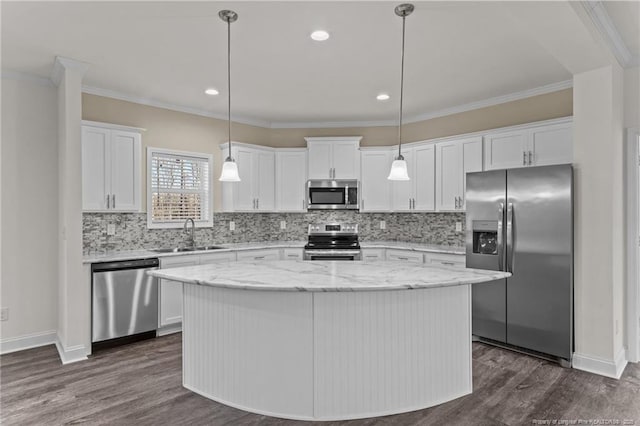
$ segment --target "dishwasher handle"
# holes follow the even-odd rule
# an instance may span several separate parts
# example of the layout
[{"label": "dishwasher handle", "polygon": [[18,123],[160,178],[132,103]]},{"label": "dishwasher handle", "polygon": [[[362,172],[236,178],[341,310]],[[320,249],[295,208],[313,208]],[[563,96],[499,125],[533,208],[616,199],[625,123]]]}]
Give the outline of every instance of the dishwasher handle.
[{"label": "dishwasher handle", "polygon": [[158,258],[148,258],[146,259],[127,260],[121,261],[107,262],[97,263],[93,263],[91,268],[93,272],[102,272],[118,270],[136,269],[159,268],[159,262]]}]

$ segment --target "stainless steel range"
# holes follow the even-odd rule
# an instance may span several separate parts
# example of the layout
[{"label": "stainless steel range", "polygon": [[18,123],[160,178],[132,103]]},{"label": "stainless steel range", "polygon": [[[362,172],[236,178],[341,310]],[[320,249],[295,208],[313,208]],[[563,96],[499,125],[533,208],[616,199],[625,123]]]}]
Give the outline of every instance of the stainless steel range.
[{"label": "stainless steel range", "polygon": [[358,224],[328,223],[326,224],[310,224],[308,230],[308,242],[304,248],[304,260],[361,260],[361,251],[358,236]]}]

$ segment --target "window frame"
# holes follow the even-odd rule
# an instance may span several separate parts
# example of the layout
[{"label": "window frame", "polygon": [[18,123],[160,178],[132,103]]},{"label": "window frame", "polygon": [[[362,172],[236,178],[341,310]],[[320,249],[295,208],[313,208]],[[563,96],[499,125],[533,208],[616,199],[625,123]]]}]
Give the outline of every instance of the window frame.
[{"label": "window frame", "polygon": [[191,157],[207,161],[209,170],[208,175],[209,179],[208,186],[209,184],[208,205],[209,217],[205,220],[194,220],[195,227],[200,228],[213,227],[213,200],[214,196],[213,185],[213,156],[212,154],[152,147],[147,147],[146,191],[147,199],[147,229],[169,229],[182,228],[184,225],[184,221],[176,221],[166,222],[154,221],[152,218],[152,199],[153,195],[152,176],[152,160],[154,153],[172,156]]}]

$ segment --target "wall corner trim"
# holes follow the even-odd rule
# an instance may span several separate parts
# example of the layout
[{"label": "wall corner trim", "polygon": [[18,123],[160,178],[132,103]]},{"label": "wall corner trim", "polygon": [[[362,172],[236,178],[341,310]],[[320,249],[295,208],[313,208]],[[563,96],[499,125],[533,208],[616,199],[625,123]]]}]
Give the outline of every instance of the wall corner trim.
[{"label": "wall corner trim", "polygon": [[56,56],[51,75],[51,80],[57,87],[61,81],[64,74],[64,69],[74,69],[83,74],[88,70],[90,64],[72,59],[58,56]]},{"label": "wall corner trim", "polygon": [[62,364],[67,364],[85,360],[87,360],[87,351],[84,345],[78,345],[65,348],[60,339],[60,335],[56,335],[55,344],[59,354]]},{"label": "wall corner trim", "polygon": [[572,363],[572,367],[576,369],[616,379],[620,378],[627,364],[626,353],[625,349],[623,347],[613,360],[578,353],[574,353]]},{"label": "wall corner trim", "polygon": [[0,340],[0,354],[4,355],[10,353],[24,350],[48,345],[56,343],[57,332],[53,330],[46,331],[8,338],[4,338]]}]

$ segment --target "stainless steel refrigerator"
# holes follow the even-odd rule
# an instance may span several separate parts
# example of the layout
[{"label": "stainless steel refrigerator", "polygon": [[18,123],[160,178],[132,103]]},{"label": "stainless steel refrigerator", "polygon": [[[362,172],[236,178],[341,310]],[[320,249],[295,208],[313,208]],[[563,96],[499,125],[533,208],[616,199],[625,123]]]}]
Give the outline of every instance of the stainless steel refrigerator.
[{"label": "stainless steel refrigerator", "polygon": [[565,365],[571,361],[573,349],[573,220],[572,165],[556,165],[470,173],[466,174],[466,267],[512,272],[510,278],[472,286],[472,333],[478,339],[493,343],[549,356]]}]

